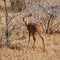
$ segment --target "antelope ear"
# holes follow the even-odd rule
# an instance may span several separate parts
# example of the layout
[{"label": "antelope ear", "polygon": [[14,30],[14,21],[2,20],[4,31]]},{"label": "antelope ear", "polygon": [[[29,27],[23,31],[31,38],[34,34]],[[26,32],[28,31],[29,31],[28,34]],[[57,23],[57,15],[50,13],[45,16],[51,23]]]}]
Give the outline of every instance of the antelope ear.
[{"label": "antelope ear", "polygon": [[31,12],[28,16],[28,17],[32,16],[32,14]]}]

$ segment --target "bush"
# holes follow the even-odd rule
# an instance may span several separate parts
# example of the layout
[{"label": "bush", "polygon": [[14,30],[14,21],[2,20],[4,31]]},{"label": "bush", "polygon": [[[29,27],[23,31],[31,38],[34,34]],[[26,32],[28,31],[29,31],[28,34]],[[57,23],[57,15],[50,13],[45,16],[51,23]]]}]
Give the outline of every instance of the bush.
[{"label": "bush", "polygon": [[25,3],[24,0],[15,0],[13,4],[12,3],[13,7],[13,11],[14,10],[18,12],[22,11],[25,7]]}]

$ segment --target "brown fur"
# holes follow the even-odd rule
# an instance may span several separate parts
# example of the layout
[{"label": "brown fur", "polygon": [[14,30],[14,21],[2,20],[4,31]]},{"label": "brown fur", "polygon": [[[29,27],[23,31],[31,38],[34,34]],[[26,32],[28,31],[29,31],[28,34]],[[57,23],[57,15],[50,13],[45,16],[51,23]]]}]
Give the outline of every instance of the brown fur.
[{"label": "brown fur", "polygon": [[38,33],[41,38],[43,42],[44,52],[45,50],[45,46],[43,36],[42,38],[41,34],[43,31],[42,26],[36,23],[33,23],[28,20],[28,16],[26,16],[23,18],[23,22],[24,21],[29,33],[29,38],[28,45],[29,43],[31,34],[32,36],[34,41],[33,46],[34,47],[36,39],[35,38],[35,33]]}]

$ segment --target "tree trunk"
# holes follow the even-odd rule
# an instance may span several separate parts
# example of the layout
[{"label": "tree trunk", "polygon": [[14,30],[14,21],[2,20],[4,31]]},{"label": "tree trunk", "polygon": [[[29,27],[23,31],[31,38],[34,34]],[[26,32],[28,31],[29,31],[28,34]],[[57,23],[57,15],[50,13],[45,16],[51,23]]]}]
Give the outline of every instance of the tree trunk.
[{"label": "tree trunk", "polygon": [[48,21],[47,26],[46,33],[49,33],[49,29],[51,20],[53,17],[51,14],[50,17]]},{"label": "tree trunk", "polygon": [[6,41],[8,45],[9,40],[9,36],[8,29],[8,13],[6,4],[6,0],[4,0],[5,9],[5,13],[6,21],[6,30],[5,35],[6,33],[6,40],[8,41]]}]

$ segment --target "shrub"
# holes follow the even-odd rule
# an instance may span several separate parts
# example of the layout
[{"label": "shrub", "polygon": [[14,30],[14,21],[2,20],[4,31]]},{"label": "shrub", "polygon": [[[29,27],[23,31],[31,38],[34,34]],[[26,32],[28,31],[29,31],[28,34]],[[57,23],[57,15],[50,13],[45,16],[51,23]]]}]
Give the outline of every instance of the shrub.
[{"label": "shrub", "polygon": [[24,0],[15,0],[14,3],[10,4],[13,5],[13,10],[17,11],[18,12],[22,11],[25,7],[25,3]]}]

